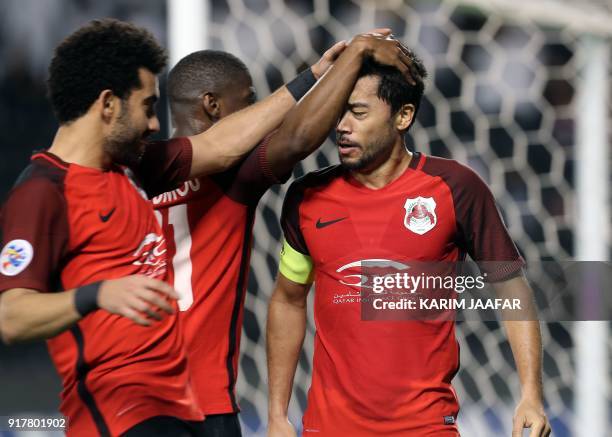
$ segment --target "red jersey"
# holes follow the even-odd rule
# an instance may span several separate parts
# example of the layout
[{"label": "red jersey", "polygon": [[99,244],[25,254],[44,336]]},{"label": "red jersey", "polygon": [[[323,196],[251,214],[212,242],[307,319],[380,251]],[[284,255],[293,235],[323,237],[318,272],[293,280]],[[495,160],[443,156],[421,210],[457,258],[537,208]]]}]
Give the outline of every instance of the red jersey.
[{"label": "red jersey", "polygon": [[[50,153],[41,153],[33,156],[30,166],[25,170],[2,210],[1,222],[3,251],[0,257],[0,290],[26,288],[44,292],[52,292],[75,288],[89,283],[141,273],[159,279],[166,279],[167,267],[165,240],[149,203],[136,188],[129,171],[118,167],[103,171],[64,162]],[[119,435],[140,422],[154,416],[167,415],[187,420],[202,420],[203,416],[197,407],[190,384],[183,342],[176,313],[149,327],[141,327],[128,319],[102,310],[97,310],[87,315],[70,329],[47,341],[50,354],[63,382],[61,410],[68,419],[68,436]],[[191,163],[191,145],[185,139],[169,142],[162,155],[144,161],[143,169],[171,183],[187,178]]]},{"label": "red jersey", "polygon": [[316,286],[314,312],[316,329],[312,381],[303,422],[305,436],[457,436],[456,418],[459,410],[457,396],[450,382],[459,368],[459,351],[452,322],[428,321],[362,321],[359,294],[345,284],[355,284],[362,261],[371,260],[401,263],[409,261],[459,261],[468,253],[476,260],[510,261],[505,271],[487,271],[490,280],[504,279],[519,270],[523,263],[501,220],[492,195],[482,180],[471,170],[457,162],[415,153],[408,168],[400,177],[378,190],[364,187],[339,165],[309,174],[293,183],[285,199],[281,221],[287,243],[311,262]]},{"label": "red jersey", "polygon": [[222,173],[185,182],[179,189],[153,197],[152,203],[162,223],[162,228],[168,243],[169,279],[181,296],[179,303],[193,383],[197,398],[204,414],[221,414],[239,411],[235,393],[245,294],[250,258],[254,217],[258,201],[271,185],[279,182],[268,168],[265,141],[250,153],[242,163]]}]

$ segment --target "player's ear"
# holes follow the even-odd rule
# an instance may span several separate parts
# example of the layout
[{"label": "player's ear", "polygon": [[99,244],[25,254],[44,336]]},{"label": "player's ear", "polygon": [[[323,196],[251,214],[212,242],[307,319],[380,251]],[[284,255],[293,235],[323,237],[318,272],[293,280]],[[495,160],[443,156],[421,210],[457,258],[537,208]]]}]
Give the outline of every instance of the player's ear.
[{"label": "player's ear", "polygon": [[102,117],[104,121],[111,121],[114,115],[120,110],[119,105],[119,99],[111,90],[107,89],[101,92],[96,102],[101,105],[102,111]]},{"label": "player's ear", "polygon": [[202,96],[202,106],[205,113],[212,122],[216,121],[220,118],[220,114],[221,110],[219,101],[217,97],[212,93],[208,92]]},{"label": "player's ear", "polygon": [[396,114],[395,119],[395,126],[397,130],[403,131],[407,129],[410,125],[412,121],[415,114],[415,109],[414,105],[410,104],[405,104],[400,108]]}]

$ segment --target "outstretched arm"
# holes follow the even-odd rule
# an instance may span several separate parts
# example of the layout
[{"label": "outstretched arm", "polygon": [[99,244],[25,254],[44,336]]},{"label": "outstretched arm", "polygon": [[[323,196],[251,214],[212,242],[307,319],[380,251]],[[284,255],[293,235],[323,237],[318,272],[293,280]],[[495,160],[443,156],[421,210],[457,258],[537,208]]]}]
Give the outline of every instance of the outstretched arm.
[{"label": "outstretched arm", "polygon": [[338,51],[338,58],[325,74],[302,100],[288,113],[279,129],[270,140],[267,147],[267,160],[273,173],[280,179],[292,170],[295,164],[307,156],[320,146],[329,132],[334,126],[344,107],[356,82],[364,59],[371,56],[378,62],[398,68],[412,82],[411,63],[402,46],[397,40],[387,37],[388,29],[377,29],[371,33],[355,36],[343,51]]},{"label": "outstretched arm", "polygon": [[295,99],[284,85],[268,97],[255,104],[223,118],[209,129],[200,134],[190,137],[193,150],[190,178],[215,173],[226,170],[236,163],[258,144],[268,133],[278,127],[285,115],[295,104]]},{"label": "outstretched arm", "polygon": [[[279,126],[286,115],[296,105],[295,90],[292,94],[287,86],[283,86],[265,99],[224,118],[203,133],[190,137],[193,148],[193,152],[190,178],[223,171],[234,165],[257,145],[271,132]],[[325,52],[319,61],[311,67],[312,80],[318,80],[330,67],[338,55],[345,48],[345,43],[341,41]],[[390,29],[376,29],[379,33],[386,35],[390,34]]]}]

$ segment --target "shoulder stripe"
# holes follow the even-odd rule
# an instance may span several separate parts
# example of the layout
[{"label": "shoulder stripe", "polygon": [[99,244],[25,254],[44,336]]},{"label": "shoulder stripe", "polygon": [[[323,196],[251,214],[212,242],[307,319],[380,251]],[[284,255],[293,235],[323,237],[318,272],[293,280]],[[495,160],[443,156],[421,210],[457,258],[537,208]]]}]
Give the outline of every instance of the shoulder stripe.
[{"label": "shoulder stripe", "polygon": [[419,170],[423,167],[425,159],[425,155],[417,151],[413,151],[415,152],[412,152],[412,158],[410,162],[408,167],[411,169],[415,170]]},{"label": "shoulder stripe", "polygon": [[57,157],[54,156],[47,152],[43,152],[32,155],[31,160],[38,159],[44,159],[57,167],[61,168],[63,170],[68,171],[68,164],[64,162]]}]

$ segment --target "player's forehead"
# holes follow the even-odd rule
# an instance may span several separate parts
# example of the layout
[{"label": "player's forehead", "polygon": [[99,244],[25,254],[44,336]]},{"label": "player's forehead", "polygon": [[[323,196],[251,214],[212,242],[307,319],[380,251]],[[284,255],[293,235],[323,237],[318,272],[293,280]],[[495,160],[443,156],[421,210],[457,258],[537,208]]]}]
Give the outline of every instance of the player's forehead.
[{"label": "player's forehead", "polygon": [[374,103],[375,100],[378,100],[378,92],[379,78],[376,76],[369,75],[371,76],[365,76],[358,79],[348,101],[349,105],[355,104],[362,102]]}]

